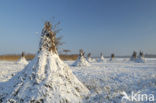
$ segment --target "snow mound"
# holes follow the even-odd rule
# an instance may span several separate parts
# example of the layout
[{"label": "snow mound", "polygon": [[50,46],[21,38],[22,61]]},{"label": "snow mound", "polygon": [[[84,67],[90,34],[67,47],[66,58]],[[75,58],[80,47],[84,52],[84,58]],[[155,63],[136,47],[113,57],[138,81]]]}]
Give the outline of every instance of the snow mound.
[{"label": "snow mound", "polygon": [[86,58],[82,56],[83,57],[80,57],[71,65],[76,66],[90,66],[90,64],[86,59]]},{"label": "snow mound", "polygon": [[22,64],[28,64],[28,61],[24,58],[26,57],[21,57],[17,62],[17,63]]}]

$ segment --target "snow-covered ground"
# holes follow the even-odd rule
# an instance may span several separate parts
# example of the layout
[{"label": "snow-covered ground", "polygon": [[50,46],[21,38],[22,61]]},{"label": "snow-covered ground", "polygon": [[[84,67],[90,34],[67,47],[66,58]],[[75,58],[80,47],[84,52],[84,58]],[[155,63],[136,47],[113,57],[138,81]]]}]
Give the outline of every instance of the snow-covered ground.
[{"label": "snow-covered ground", "polygon": [[[75,67],[70,65],[72,65],[74,61],[65,61],[71,68],[73,72],[82,83],[87,86],[91,93],[89,97],[88,98],[88,103],[120,103],[123,96],[125,96],[125,93],[130,97],[132,93],[139,93],[140,95],[145,94],[147,94],[148,98],[152,95],[149,94],[155,95],[154,96],[155,101],[152,103],[156,102],[156,62],[156,58],[148,58],[145,63],[139,63],[129,62],[129,58],[118,58],[111,62],[107,58],[107,62],[101,63],[103,62],[94,62],[90,64],[92,65],[85,67]],[[12,62],[4,61],[0,61],[0,82],[4,82],[9,80],[12,76],[23,69],[25,65]],[[141,103],[146,102],[145,98]],[[127,103],[126,98],[124,101],[123,99],[123,103],[126,101],[126,103]],[[133,100],[128,101],[131,103],[132,101]]]},{"label": "snow-covered ground", "polygon": [[22,70],[25,66],[25,64],[21,64],[16,62],[4,61],[0,61],[0,82],[4,82],[8,80],[18,72]]}]

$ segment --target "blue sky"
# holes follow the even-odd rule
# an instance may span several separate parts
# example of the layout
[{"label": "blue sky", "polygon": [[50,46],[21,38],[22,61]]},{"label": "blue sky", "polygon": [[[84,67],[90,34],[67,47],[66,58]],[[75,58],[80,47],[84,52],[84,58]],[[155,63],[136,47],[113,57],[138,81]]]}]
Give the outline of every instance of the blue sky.
[{"label": "blue sky", "polygon": [[61,23],[60,27],[63,30],[57,36],[63,36],[62,40],[66,43],[60,48],[68,49],[72,50],[72,53],[77,53],[80,48],[82,48],[87,52],[92,52],[92,54],[97,55],[102,51],[105,55],[109,55],[114,52],[117,55],[130,55],[134,50],[138,51],[142,50],[146,53],[156,54],[156,5],[156,0],[1,0],[0,3],[0,54],[8,54],[21,53],[21,51],[25,51],[27,53],[34,53],[38,50],[38,46],[40,38],[40,33],[43,27],[44,22],[47,20],[53,21],[53,16],[57,19],[54,21],[60,21]]}]

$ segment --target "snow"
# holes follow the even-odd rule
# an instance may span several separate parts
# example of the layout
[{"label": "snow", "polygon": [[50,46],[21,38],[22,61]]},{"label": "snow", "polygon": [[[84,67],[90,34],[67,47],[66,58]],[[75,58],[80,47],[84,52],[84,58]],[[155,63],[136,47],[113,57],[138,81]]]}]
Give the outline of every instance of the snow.
[{"label": "snow", "polygon": [[26,66],[23,64],[17,64],[16,62],[6,61],[0,61],[0,72],[1,70],[0,75],[0,82],[4,82],[9,80],[7,79],[9,79],[22,69]]},{"label": "snow", "polygon": [[[75,67],[71,66],[69,67],[79,80],[89,89],[91,93],[85,103],[108,103],[113,102],[120,103],[121,101],[122,95],[125,91],[129,96],[133,91],[136,92],[141,91],[141,93],[153,94],[156,96],[156,58],[145,58],[146,62],[144,63],[137,63],[129,61],[129,58],[116,58],[116,61],[112,62],[109,62],[109,58],[107,63],[101,62],[97,62],[91,63],[91,66],[85,67]],[[21,64],[17,64],[14,62],[0,61],[0,71],[1,69],[0,76],[0,87],[5,84],[5,82],[9,80],[12,76],[12,74],[19,74],[17,73],[21,71],[21,72],[26,70],[23,69],[25,65]],[[27,86],[32,85],[30,82],[27,82],[25,86],[21,87],[22,88],[28,89]],[[54,56],[55,55],[47,57],[48,59],[52,61],[54,59],[50,59],[51,57],[56,59],[57,57],[56,55]],[[52,81],[56,81],[61,78],[57,76],[54,77],[56,78],[53,77]],[[74,61],[65,61],[68,65],[72,65]],[[68,97],[72,96],[62,92],[61,91],[62,95],[67,95]],[[61,74],[62,73],[61,69],[54,72],[57,72]],[[27,93],[23,93],[25,94],[21,94],[22,98]],[[19,79],[16,78],[18,77],[14,78],[15,82]],[[67,88],[67,87],[62,86],[62,89]],[[34,94],[30,93],[29,93],[31,97]],[[65,65],[62,61],[61,64]],[[38,87],[39,91],[41,88],[39,87]],[[57,96],[57,94],[55,98],[59,98]],[[11,87],[11,83],[10,85],[9,89]],[[42,73],[41,76],[42,74],[44,78],[44,76]],[[58,92],[55,93],[58,94]],[[32,61],[35,62],[37,61]],[[29,66],[31,65],[30,63]],[[36,98],[38,97],[33,97]],[[156,97],[155,98],[156,101]]]},{"label": "snow", "polygon": [[73,71],[79,78],[90,90],[92,92],[90,97],[89,102],[95,103],[95,102],[99,103],[100,102],[107,102],[105,103],[112,102],[121,102],[121,92],[124,91],[127,93],[131,93],[133,91],[140,91],[144,92],[145,91],[150,93],[154,92],[156,96],[156,62],[155,60],[151,62],[145,63],[137,63],[129,62],[128,60],[116,59],[117,60],[113,62],[103,63],[95,63],[91,66],[88,68],[85,67],[85,69],[81,68],[73,68]]}]

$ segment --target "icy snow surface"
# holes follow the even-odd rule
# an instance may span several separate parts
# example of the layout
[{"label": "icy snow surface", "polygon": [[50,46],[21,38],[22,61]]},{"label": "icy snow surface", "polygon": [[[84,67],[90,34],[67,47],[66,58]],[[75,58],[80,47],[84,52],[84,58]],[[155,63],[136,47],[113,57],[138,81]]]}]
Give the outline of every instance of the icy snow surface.
[{"label": "icy snow surface", "polygon": [[[138,63],[130,62],[129,59],[118,58],[113,62],[109,62],[108,58],[106,63],[101,62],[95,63],[97,62],[91,63],[91,65],[87,67],[76,67],[70,66],[72,65],[74,61],[64,61],[69,65],[73,72],[77,77],[86,87],[90,89],[91,94],[86,102],[89,103],[121,103],[122,93],[122,92],[126,92],[129,96],[133,90],[135,92],[141,91],[141,93],[154,94],[155,96],[155,103],[156,101],[156,60],[155,58],[151,58],[145,59],[147,61],[144,63]],[[7,81],[14,75],[18,72],[22,70],[23,70],[24,66],[25,65],[13,63],[15,62],[0,61],[0,83]]]}]

